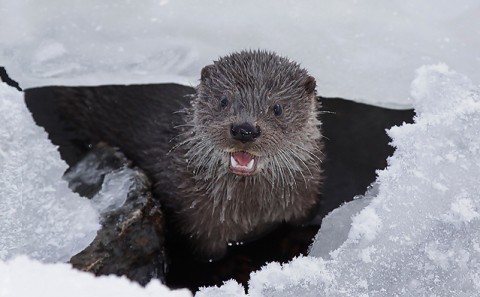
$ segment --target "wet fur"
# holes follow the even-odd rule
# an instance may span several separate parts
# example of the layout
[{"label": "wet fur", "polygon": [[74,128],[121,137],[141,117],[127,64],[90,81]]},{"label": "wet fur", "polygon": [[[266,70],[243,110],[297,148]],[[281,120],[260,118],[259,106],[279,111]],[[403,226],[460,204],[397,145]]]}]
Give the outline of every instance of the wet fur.
[{"label": "wet fur", "polygon": [[[122,94],[122,98],[104,91],[96,93],[96,89],[79,90],[77,94],[62,95],[71,99],[63,101],[67,117],[74,122],[94,141],[106,141],[120,148],[151,177],[154,185],[154,192],[172,212],[182,232],[191,238],[199,253],[208,257],[218,257],[225,253],[227,242],[241,240],[260,233],[281,222],[301,222],[317,207],[321,181],[322,140],[317,112],[319,107],[315,95],[315,80],[297,64],[270,52],[258,51],[243,51],[222,58],[202,70],[200,83],[192,100],[179,98],[178,102],[161,102],[161,95],[155,90],[130,90],[131,94]],[[236,150],[249,151],[258,157],[258,174],[246,176],[234,175],[228,168],[230,153]],[[260,126],[261,136],[253,142],[241,143],[230,136],[230,124],[247,122]],[[151,96],[152,105],[147,108],[138,104],[135,96]],[[284,110],[280,116],[275,116],[272,109],[275,104],[281,104]],[[220,102],[226,96],[229,105],[222,107]]]}]

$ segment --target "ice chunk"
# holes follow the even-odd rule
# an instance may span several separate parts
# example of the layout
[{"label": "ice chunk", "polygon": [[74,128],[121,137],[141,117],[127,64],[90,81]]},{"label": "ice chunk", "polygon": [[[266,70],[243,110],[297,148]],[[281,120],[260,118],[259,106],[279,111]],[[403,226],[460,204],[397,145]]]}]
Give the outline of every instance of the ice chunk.
[{"label": "ice chunk", "polygon": [[68,171],[63,177],[69,182],[70,188],[74,191],[84,196],[89,197],[93,207],[101,214],[114,210],[123,205],[127,199],[129,193],[135,186],[136,172],[132,169],[128,167],[128,161],[122,153],[113,148],[107,147],[96,147],[89,152],[85,157]]},{"label": "ice chunk", "polygon": [[158,296],[167,297],[187,297],[192,295],[187,289],[171,291],[157,280],[152,281],[144,288],[138,284],[123,277],[111,276],[96,277],[92,274],[78,271],[73,269],[70,265],[64,264],[42,264],[24,257],[20,257],[5,263],[0,260],[0,296],[5,297],[20,297],[37,296],[60,297],[68,296],[75,297],[82,297],[86,296],[95,297],[103,297],[107,296],[126,297]]},{"label": "ice chunk", "polygon": [[23,93],[19,92],[5,84],[0,83],[0,116],[2,124],[0,126],[0,259],[8,259],[20,254],[26,254],[33,258],[48,262],[67,261],[73,255],[77,253],[90,244],[95,237],[99,226],[97,211],[93,208],[88,200],[73,193],[62,178],[63,173],[67,169],[67,165],[61,160],[58,152],[48,139],[46,132],[35,124],[23,100]]},{"label": "ice chunk", "polygon": [[124,204],[133,185],[135,180],[135,171],[130,168],[125,167],[115,171],[106,174],[104,181],[102,185],[102,190],[93,197],[91,201],[94,207],[101,213],[109,212],[116,209]]},{"label": "ice chunk", "polygon": [[[424,66],[417,71],[417,76],[412,85],[412,95],[417,112],[415,123],[392,128],[388,131],[397,150],[390,159],[388,168],[377,173],[378,193],[367,193],[367,197],[348,203],[325,218],[324,226],[328,230],[321,229],[309,257],[300,257],[284,265],[272,263],[252,275],[249,284],[249,296],[477,296],[480,289],[480,184],[477,179],[480,174],[480,88],[472,84],[470,80],[442,65]],[[322,241],[332,239],[337,232],[339,236],[333,243]]]},{"label": "ice chunk", "polygon": [[350,231],[350,227],[352,223],[352,217],[358,213],[370,203],[373,196],[378,193],[378,185],[376,184],[371,187],[365,196],[367,197],[360,196],[355,199],[332,211],[328,216],[323,219],[321,228],[315,238],[314,242],[310,248],[310,254],[326,259],[330,259],[330,253],[338,248],[348,237]]}]

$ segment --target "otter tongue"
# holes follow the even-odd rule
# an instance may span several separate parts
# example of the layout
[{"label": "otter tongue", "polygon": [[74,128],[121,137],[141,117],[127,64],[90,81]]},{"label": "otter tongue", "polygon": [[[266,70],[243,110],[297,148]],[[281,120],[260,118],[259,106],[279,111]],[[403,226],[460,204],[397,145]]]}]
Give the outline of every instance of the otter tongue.
[{"label": "otter tongue", "polygon": [[246,152],[241,151],[237,152],[231,153],[236,162],[241,166],[247,166],[249,163],[253,158],[253,156]]}]

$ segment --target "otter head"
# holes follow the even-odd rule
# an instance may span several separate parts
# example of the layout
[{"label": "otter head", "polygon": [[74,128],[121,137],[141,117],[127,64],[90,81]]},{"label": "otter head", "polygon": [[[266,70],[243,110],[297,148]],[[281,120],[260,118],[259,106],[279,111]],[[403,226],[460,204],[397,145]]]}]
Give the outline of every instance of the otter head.
[{"label": "otter head", "polygon": [[197,89],[197,95],[193,102],[193,141],[187,156],[198,169],[203,168],[212,174],[206,176],[213,176],[219,173],[246,176],[255,176],[261,174],[268,174],[272,176],[284,176],[286,172],[302,171],[308,162],[315,162],[313,152],[317,147],[317,141],[320,137],[315,92],[316,80],[297,64],[273,53],[262,51],[242,51],[222,58],[202,69],[200,83]]}]

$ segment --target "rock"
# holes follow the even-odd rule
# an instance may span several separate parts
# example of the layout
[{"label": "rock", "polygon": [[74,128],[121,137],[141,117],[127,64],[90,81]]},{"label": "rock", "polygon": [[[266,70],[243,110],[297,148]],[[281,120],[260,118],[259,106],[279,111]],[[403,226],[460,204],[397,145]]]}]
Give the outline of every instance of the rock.
[{"label": "rock", "polygon": [[71,258],[70,262],[76,269],[92,272],[97,275],[106,275],[110,274],[123,275],[143,285],[147,284],[152,278],[157,278],[164,282],[165,259],[164,250],[164,217],[159,204],[152,196],[150,190],[150,182],[141,169],[137,168],[131,168],[129,163],[119,151],[105,145],[100,145],[92,149],[77,165],[71,168],[65,175],[72,189],[82,195],[90,198],[101,214],[101,221],[102,227],[94,241],[84,250]]}]

